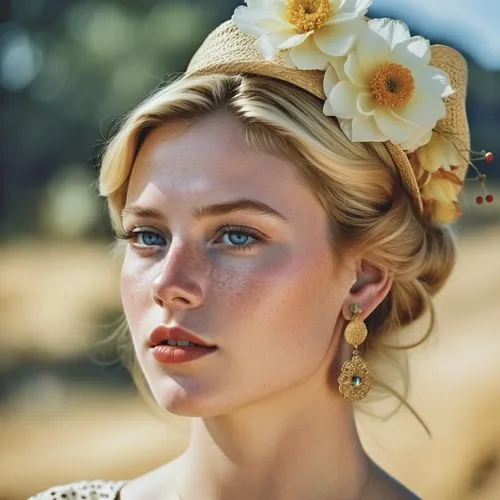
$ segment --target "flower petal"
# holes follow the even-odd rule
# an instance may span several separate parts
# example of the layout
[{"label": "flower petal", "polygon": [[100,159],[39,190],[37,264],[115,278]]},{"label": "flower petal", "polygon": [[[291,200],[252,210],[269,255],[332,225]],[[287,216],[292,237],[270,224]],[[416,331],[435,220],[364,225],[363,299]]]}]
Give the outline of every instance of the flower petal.
[{"label": "flower petal", "polygon": [[454,92],[451,86],[448,74],[440,69],[432,66],[428,66],[423,68],[415,68],[413,75],[415,79],[416,86],[425,91],[437,95],[442,98],[447,97]]},{"label": "flower petal", "polygon": [[368,116],[374,116],[374,111],[376,107],[376,103],[374,99],[373,100],[373,95],[369,92],[365,92],[358,95],[357,104],[357,109],[359,113]]},{"label": "flower petal", "polygon": [[347,13],[352,13],[350,12],[356,13],[357,17],[361,17],[365,15],[368,9],[372,5],[372,0],[345,0],[340,6],[337,10],[336,13],[342,14]]},{"label": "flower petal", "polygon": [[348,78],[345,72],[344,68],[346,59],[343,57],[330,57],[329,60],[330,65],[334,68],[340,80],[348,80]]},{"label": "flower petal", "polygon": [[344,66],[345,75],[346,74],[350,81],[360,86],[366,86],[368,87],[371,75],[367,75],[364,71],[359,61],[358,54],[353,50],[348,56]]},{"label": "flower petal", "polygon": [[399,109],[394,110],[393,113],[403,120],[410,123],[422,125],[427,125],[431,129],[434,127],[437,121],[446,115],[446,110],[443,102],[441,98],[415,89],[414,94],[410,102],[403,107]]},{"label": "flower petal", "polygon": [[298,46],[299,45],[303,43],[309,36],[313,34],[313,31],[308,31],[310,32],[289,35],[287,39],[281,43],[280,43],[278,47],[283,50]]},{"label": "flower petal", "polygon": [[336,25],[355,20],[359,18],[359,16],[355,13],[345,13],[341,14],[337,14],[329,20],[323,24],[323,27]]},{"label": "flower petal", "polygon": [[378,127],[389,139],[389,140],[395,144],[400,144],[410,138],[415,131],[415,125],[401,120],[385,107],[378,107],[375,111],[374,118]]},{"label": "flower petal", "polygon": [[464,160],[455,144],[454,144],[447,138],[443,138],[443,141],[449,142],[448,143],[447,151],[448,155],[448,164],[443,164],[443,168],[447,170],[452,170],[448,167],[459,167],[464,161]]},{"label": "flower petal", "polygon": [[337,118],[338,122],[341,129],[346,136],[352,141],[352,121],[354,120],[347,119],[343,119]]},{"label": "flower petal", "polygon": [[372,19],[367,23],[370,30],[371,30],[377,33],[386,40],[392,49],[395,45],[411,37],[408,27],[404,22],[387,18],[381,18],[379,19]]},{"label": "flower petal", "polygon": [[278,18],[283,20],[287,20],[287,12],[288,4],[287,0],[246,0],[246,3],[249,9],[259,12],[267,17],[271,17]]},{"label": "flower petal", "polygon": [[344,63],[345,59],[340,57],[336,58],[329,58],[329,63],[324,76],[323,83],[323,88],[327,97],[334,85],[336,85],[339,81],[343,81],[347,80],[344,70]]},{"label": "flower petal", "polygon": [[255,22],[254,24],[257,28],[262,30],[262,33],[272,32],[287,31],[291,32],[295,30],[295,27],[291,24],[287,22],[282,21],[281,19],[277,18],[265,17],[267,18],[262,18]]},{"label": "flower petal", "polygon": [[365,74],[372,75],[381,64],[391,59],[391,51],[388,42],[381,36],[366,27],[360,31],[357,46],[357,53],[359,62],[365,73]]},{"label": "flower petal", "polygon": [[332,18],[327,21],[323,26],[336,25],[347,22],[356,20],[360,20],[366,12],[366,10],[357,11],[341,10],[336,10]]},{"label": "flower petal", "polygon": [[373,116],[368,117],[362,116],[363,117],[358,117],[352,120],[351,127],[351,140],[354,142],[381,142],[389,139],[378,126]]},{"label": "flower petal", "polygon": [[435,200],[430,200],[430,202],[428,203],[430,215],[432,219],[440,223],[445,224],[449,224],[455,221],[461,215],[461,211],[459,205],[455,202],[449,203],[445,203]]},{"label": "flower petal", "polygon": [[352,118],[358,115],[357,105],[358,87],[347,81],[341,81],[335,85],[327,96],[327,100],[329,101],[329,109],[333,111],[333,115],[339,118]]},{"label": "flower petal", "polygon": [[289,33],[270,33],[263,36],[258,39],[255,44],[257,49],[261,52],[265,59],[269,60],[273,60],[276,56],[279,50],[280,45],[286,42],[289,38]]},{"label": "flower petal", "polygon": [[433,173],[433,176],[430,181],[430,182],[425,185],[422,190],[422,195],[427,199],[431,199],[439,201],[443,203],[450,203],[457,200],[457,193],[453,183],[445,179],[435,178]]},{"label": "flower petal", "polygon": [[433,132],[429,142],[416,150],[416,154],[422,168],[427,171],[431,172],[435,172],[440,169],[444,170],[451,171],[451,167],[458,167],[463,161],[455,145],[445,136],[437,132]]},{"label": "flower petal", "polygon": [[326,100],[325,101],[323,107],[323,113],[327,116],[333,116],[335,115],[335,111],[331,105],[330,101]]},{"label": "flower petal", "polygon": [[397,44],[393,50],[393,60],[407,67],[411,67],[415,65],[423,64],[428,65],[431,57],[430,44],[429,40],[420,36],[414,36]]},{"label": "flower petal", "polygon": [[247,5],[249,9],[265,9],[269,6],[269,1],[267,0],[244,0]]},{"label": "flower petal", "polygon": [[233,23],[238,27],[238,29],[244,33],[256,36],[259,36],[265,33],[255,22],[259,16],[255,12],[251,11],[248,7],[244,6],[238,6],[235,10],[233,14],[232,19]]},{"label": "flower petal", "polygon": [[301,45],[294,47],[288,51],[291,60],[296,67],[303,70],[324,70],[327,68],[329,60],[327,55],[320,51],[314,42],[313,37],[308,37]]},{"label": "flower petal", "polygon": [[248,7],[242,6],[238,6],[235,10],[232,17],[233,22],[242,32],[256,36],[264,35],[271,32],[276,32],[285,30],[290,31],[296,31],[296,27],[287,21],[287,17],[286,12],[287,6],[286,2],[281,1],[275,2],[261,1],[259,2],[255,1],[248,3]]},{"label": "flower petal", "polygon": [[403,141],[400,145],[405,151],[412,152],[416,150],[430,141],[432,133],[432,130],[428,130],[428,127],[425,127],[414,133],[407,141]]},{"label": "flower petal", "polygon": [[331,56],[344,56],[353,45],[356,38],[356,34],[359,30],[361,21],[356,21],[347,22],[339,25],[324,26],[314,33],[313,37],[317,45],[322,51]]},{"label": "flower petal", "polygon": [[435,172],[441,168],[449,168],[449,165],[446,165],[447,159],[445,148],[443,148],[440,142],[441,138],[439,134],[433,133],[431,142],[416,150],[416,154],[420,164],[423,169],[429,172]]},{"label": "flower petal", "polygon": [[278,56],[283,65],[287,67],[296,69],[296,67],[292,60],[290,56],[290,50],[284,50],[286,51],[281,51]]},{"label": "flower petal", "polygon": [[424,146],[416,150],[416,154],[418,158],[419,163],[422,169],[428,172],[434,172],[438,170],[441,166],[442,154],[438,151],[434,153],[428,150]]}]

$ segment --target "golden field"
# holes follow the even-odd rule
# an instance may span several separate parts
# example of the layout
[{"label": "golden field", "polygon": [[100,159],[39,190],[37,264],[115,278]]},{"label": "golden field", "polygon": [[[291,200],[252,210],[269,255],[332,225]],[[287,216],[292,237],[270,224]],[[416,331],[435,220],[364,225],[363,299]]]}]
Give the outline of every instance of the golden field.
[{"label": "golden field", "polygon": [[[3,404],[0,413],[0,500],[20,500],[49,486],[82,479],[102,478],[115,479],[133,477],[179,454],[186,442],[188,428],[183,420],[162,421],[151,413],[131,388],[74,375],[68,367],[111,329],[110,320],[119,312],[118,261],[110,256],[110,248],[100,244],[76,245],[26,241],[0,248],[0,354]],[[359,414],[358,424],[366,449],[381,465],[427,500],[494,500],[500,497],[500,229],[489,227],[459,236],[459,261],[452,278],[437,298],[438,324],[431,341],[413,351],[409,359],[412,384],[410,401],[432,430],[432,438],[427,437],[417,422],[404,410],[386,422]],[[67,367],[56,374],[49,368],[55,364]]]}]

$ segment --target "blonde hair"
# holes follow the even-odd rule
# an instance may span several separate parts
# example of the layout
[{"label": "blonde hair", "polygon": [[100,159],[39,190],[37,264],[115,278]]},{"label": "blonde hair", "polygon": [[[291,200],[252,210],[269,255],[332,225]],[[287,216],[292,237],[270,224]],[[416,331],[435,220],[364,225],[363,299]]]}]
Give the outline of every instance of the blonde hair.
[{"label": "blonde hair", "polygon": [[[391,290],[379,306],[366,320],[369,336],[363,350],[373,353],[383,348],[387,334],[411,324],[426,313],[430,314],[430,325],[422,340],[403,347],[408,348],[419,344],[430,335],[434,322],[434,313],[431,298],[442,286],[450,274],[455,262],[454,243],[449,229],[427,222],[404,191],[397,170],[383,143],[352,143],[341,131],[336,120],[323,114],[321,100],[293,85],[268,77],[241,75],[208,75],[181,79],[159,90],[132,111],[108,146],[103,157],[99,183],[100,195],[107,197],[112,224],[116,231],[121,227],[121,212],[124,206],[129,176],[137,153],[148,133],[171,119],[182,118],[192,121],[215,112],[227,112],[242,124],[246,141],[250,145],[290,159],[297,167],[299,173],[322,204],[328,216],[332,250],[339,255],[354,248],[361,251],[368,262],[388,272],[394,281]],[[130,367],[136,383],[142,384],[143,377],[135,364]],[[128,355],[130,365],[133,356]]]}]

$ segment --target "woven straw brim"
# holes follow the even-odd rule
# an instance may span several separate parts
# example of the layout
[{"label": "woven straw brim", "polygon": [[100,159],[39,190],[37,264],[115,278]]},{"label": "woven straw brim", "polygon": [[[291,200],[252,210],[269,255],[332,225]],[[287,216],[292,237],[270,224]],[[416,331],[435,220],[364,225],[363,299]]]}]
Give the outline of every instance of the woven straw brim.
[{"label": "woven straw brim", "polygon": [[[279,55],[274,61],[267,61],[255,47],[256,38],[243,33],[229,19],[209,34],[192,58],[187,69],[186,76],[217,74],[235,75],[242,74],[260,75],[275,78],[295,85],[324,100],[323,80],[324,72],[300,70],[287,67]],[[451,84],[455,92],[445,100],[446,117],[438,122],[437,129],[450,138],[462,154],[464,160],[455,173],[463,181],[467,170],[470,146],[469,131],[465,108],[465,100],[467,80],[467,66],[462,56],[452,48],[441,45],[433,45],[431,49],[431,64],[448,73]],[[399,145],[386,142],[385,144],[399,172],[404,187],[422,212],[423,204],[416,176],[405,152]]]}]

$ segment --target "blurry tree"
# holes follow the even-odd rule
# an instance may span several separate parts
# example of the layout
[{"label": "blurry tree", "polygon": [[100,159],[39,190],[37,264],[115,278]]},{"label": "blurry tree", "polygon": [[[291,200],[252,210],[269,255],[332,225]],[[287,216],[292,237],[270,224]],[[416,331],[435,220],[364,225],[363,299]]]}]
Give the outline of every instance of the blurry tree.
[{"label": "blurry tree", "polygon": [[[96,178],[99,154],[113,124],[138,101],[173,75],[182,72],[196,47],[211,29],[230,16],[239,0],[63,0],[3,0],[0,5],[0,98],[2,103],[1,126],[2,201],[0,223],[3,235],[50,234],[61,236],[103,237],[109,231],[102,202],[96,198],[92,182]],[[470,60],[469,112],[475,148],[494,148],[500,136],[500,73],[487,72]],[[66,202],[69,211],[74,200],[73,213],[85,213],[86,220],[76,222],[77,230],[68,229],[68,224],[47,220]],[[83,202],[82,189],[89,193],[89,199]],[[490,168],[491,175],[500,173],[500,169]]]},{"label": "blurry tree", "polygon": [[[40,213],[46,214],[47,197],[57,197],[60,192],[46,187],[71,165],[72,169],[92,170],[91,175],[76,176],[90,189],[102,143],[114,122],[144,95],[160,85],[166,76],[181,72],[193,51],[208,30],[230,15],[235,2],[211,2],[209,9],[204,1],[113,0],[101,1],[59,0],[14,0],[2,3],[0,11],[0,88],[3,112],[1,116],[2,152],[2,207],[1,224],[5,234],[39,233],[50,225],[40,223]],[[92,228],[87,225],[89,235],[106,233],[107,227],[98,216]]]}]

